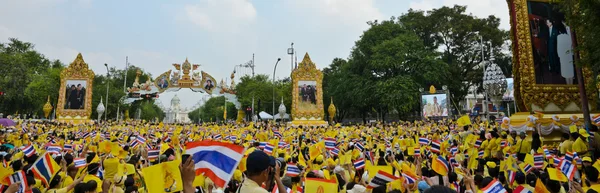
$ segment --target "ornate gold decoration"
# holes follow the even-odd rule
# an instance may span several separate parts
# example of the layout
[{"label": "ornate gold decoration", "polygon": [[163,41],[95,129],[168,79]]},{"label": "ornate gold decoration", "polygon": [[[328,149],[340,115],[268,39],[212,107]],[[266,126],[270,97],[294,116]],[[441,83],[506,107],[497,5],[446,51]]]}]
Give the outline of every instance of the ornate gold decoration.
[{"label": "ornate gold decoration", "polygon": [[[522,101],[523,105],[526,109],[520,111],[530,111],[532,104],[545,108],[548,104],[553,103],[563,109],[572,102],[581,107],[581,102],[579,94],[579,90],[577,85],[543,84],[536,84],[535,71],[533,56],[533,47],[531,42],[529,17],[527,0],[507,0],[511,13],[511,38],[513,41],[513,72],[515,79],[515,97],[518,101]],[[584,66],[583,73],[585,84],[593,84],[593,76],[591,70]],[[597,92],[593,89],[586,89],[586,91],[590,104],[596,104]],[[550,3],[553,1],[535,0],[537,2],[543,2]],[[592,110],[595,110],[595,105],[591,105]]]},{"label": "ornate gold decoration", "polygon": [[43,107],[44,116],[47,120],[50,113],[53,108],[50,102],[50,96],[48,96],[47,102]]},{"label": "ornate gold decoration", "polygon": [[[207,73],[203,71],[201,71],[202,76],[202,80],[200,86],[201,84],[202,89],[205,90],[206,93],[211,94],[212,94],[212,91],[217,87],[217,83],[215,79],[210,75]],[[209,89],[205,89],[205,84],[207,80],[211,80],[212,84],[213,84],[213,88]]]},{"label": "ornate gold decoration", "polygon": [[[170,70],[166,72],[165,72],[157,77],[154,81],[154,85],[158,88],[159,92],[163,92],[171,86],[171,81],[170,77],[171,73],[171,70]],[[161,86],[161,80],[164,75],[166,82],[167,80],[167,87],[163,88]]]},{"label": "ornate gold decoration", "polygon": [[[88,64],[84,61],[80,52],[75,59],[67,68],[62,71],[60,76],[61,82],[57,107],[57,117],[61,120],[84,119],[88,119],[91,114],[92,106],[92,93],[94,76],[95,76],[94,72],[88,68]],[[67,80],[79,80],[86,81],[86,88],[84,109],[63,109],[66,103],[65,98],[65,94]]]},{"label": "ornate gold decoration", "polygon": [[[322,95],[322,80],[323,76],[321,71],[317,69],[315,64],[311,60],[308,53],[306,53],[302,61],[298,66],[299,67],[292,72],[292,111],[291,111],[293,119],[292,124],[295,125],[326,125],[327,123],[323,121],[324,115],[324,109]],[[299,102],[299,95],[298,82],[300,81],[316,81],[316,102],[317,108],[309,110],[300,111],[298,106]]]},{"label": "ornate gold decoration", "polygon": [[429,89],[429,93],[432,94],[436,94],[437,92],[436,88],[433,86],[435,85],[431,85]]},{"label": "ornate gold decoration", "polygon": [[329,107],[328,106],[329,120],[332,124],[333,122],[333,120],[336,114],[336,108],[333,102],[333,98],[331,96],[331,99]]}]

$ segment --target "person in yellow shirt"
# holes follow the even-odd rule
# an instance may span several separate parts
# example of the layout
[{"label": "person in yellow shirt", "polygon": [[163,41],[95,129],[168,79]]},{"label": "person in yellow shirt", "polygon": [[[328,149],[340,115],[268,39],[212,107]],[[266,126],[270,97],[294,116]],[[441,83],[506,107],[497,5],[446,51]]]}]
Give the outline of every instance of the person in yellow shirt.
[{"label": "person in yellow shirt", "polygon": [[520,141],[517,142],[517,157],[519,161],[524,161],[526,154],[530,152],[531,148],[531,141],[527,140],[526,141],[526,136],[527,136],[525,132],[521,132],[519,135],[520,137]]},{"label": "person in yellow shirt", "polygon": [[587,139],[589,136],[589,135],[585,129],[579,129],[579,133],[574,135],[578,136],[574,143],[572,145],[572,151],[577,152],[578,155],[581,156],[590,156],[588,153],[588,148]]},{"label": "person in yellow shirt", "polygon": [[572,150],[572,147],[573,141],[571,141],[570,136],[571,135],[567,133],[563,133],[562,138],[562,142],[559,146],[559,150],[561,155],[565,155],[568,152]]},{"label": "person in yellow shirt", "polygon": [[49,185],[49,188],[44,192],[47,193],[66,193],[72,190],[77,185],[82,181],[85,175],[83,175],[79,178],[74,181],[66,187],[62,188],[59,188],[60,185],[64,178],[63,178],[59,175],[55,175],[52,179]]},{"label": "person in yellow shirt", "polygon": [[87,168],[88,175],[85,175],[85,176],[82,181],[86,183],[90,181],[95,181],[97,185],[96,190],[98,192],[102,192],[102,185],[103,183],[101,179],[96,176],[96,175],[98,172],[100,165],[101,164],[96,163],[92,163],[88,165]]}]

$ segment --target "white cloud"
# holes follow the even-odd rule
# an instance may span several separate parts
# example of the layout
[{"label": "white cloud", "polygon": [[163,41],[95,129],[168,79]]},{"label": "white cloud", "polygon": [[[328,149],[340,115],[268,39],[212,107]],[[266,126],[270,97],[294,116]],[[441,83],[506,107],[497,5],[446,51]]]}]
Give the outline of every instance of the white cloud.
[{"label": "white cloud", "polygon": [[185,11],[186,15],[191,22],[206,30],[213,31],[220,31],[240,29],[241,27],[254,22],[257,16],[256,10],[252,3],[247,0],[208,0],[206,1],[202,1],[194,5],[185,5]]},{"label": "white cloud", "polygon": [[493,15],[501,19],[500,28],[507,30],[511,28],[509,24],[510,18],[508,7],[506,1],[490,0],[416,0],[409,3],[409,7],[414,9],[421,10],[430,10],[434,8],[438,8],[444,6],[463,5],[467,5],[467,13],[471,13],[476,16],[481,18],[486,17]]},{"label": "white cloud", "polygon": [[375,7],[374,0],[305,0],[301,1],[292,1],[293,9],[299,9],[302,14],[300,17],[305,17],[310,15],[308,14],[316,14],[320,21],[329,23],[342,24],[347,26],[363,28],[366,26],[366,21],[370,21],[378,19],[384,19],[382,13]]}]

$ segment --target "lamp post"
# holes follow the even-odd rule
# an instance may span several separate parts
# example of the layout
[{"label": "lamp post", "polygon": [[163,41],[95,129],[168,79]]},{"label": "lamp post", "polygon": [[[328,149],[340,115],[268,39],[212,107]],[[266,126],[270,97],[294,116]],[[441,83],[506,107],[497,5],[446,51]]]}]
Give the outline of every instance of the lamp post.
[{"label": "lamp post", "polygon": [[104,64],[107,70],[107,79],[106,84],[107,82],[106,87],[107,87],[106,94],[106,103],[105,120],[108,120],[108,110],[107,112],[108,106],[108,101],[109,89],[110,81],[109,83],[110,78],[110,74],[108,64],[104,63],[106,64]]},{"label": "lamp post", "polygon": [[275,78],[276,68],[279,61],[280,63],[281,58],[278,58],[276,63],[274,67],[273,78],[273,116],[275,113]]},{"label": "lamp post", "polygon": [[289,54],[291,58],[290,60],[291,64],[291,71],[295,70],[294,69],[293,59],[294,55],[294,50],[293,46],[294,44],[292,41],[291,46],[291,47],[287,49],[288,56]]},{"label": "lamp post", "polygon": [[[123,90],[124,94],[127,94],[126,89],[127,75],[129,63],[128,62],[128,56],[126,56],[126,64],[124,74],[123,76],[124,82]],[[120,111],[120,105],[121,101],[120,101],[116,104],[118,104],[117,111],[117,119],[116,117],[117,121],[121,120],[119,119]]]},{"label": "lamp post", "polygon": [[[493,104],[496,108],[497,112],[499,111],[501,104],[503,95],[506,90],[507,86],[506,78],[502,71],[498,65],[494,63],[494,57],[492,53],[491,55],[489,65],[484,73],[483,84],[484,89],[491,99]],[[488,117],[489,119],[489,112]]]}]

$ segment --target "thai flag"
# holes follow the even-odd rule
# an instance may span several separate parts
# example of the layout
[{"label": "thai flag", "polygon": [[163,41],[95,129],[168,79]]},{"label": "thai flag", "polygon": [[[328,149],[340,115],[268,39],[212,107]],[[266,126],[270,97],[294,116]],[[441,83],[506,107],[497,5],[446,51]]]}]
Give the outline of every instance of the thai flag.
[{"label": "thai flag", "polygon": [[529,172],[533,171],[534,168],[530,165],[528,164],[526,164],[523,169],[525,173],[526,174],[531,173]]},{"label": "thai flag", "polygon": [[329,150],[331,150],[335,148],[337,142],[335,138],[327,137],[324,140],[326,149]]},{"label": "thai flag", "polygon": [[429,140],[425,137],[420,137],[419,140],[419,144],[422,145],[428,145],[429,144]]},{"label": "thai flag", "polygon": [[94,138],[96,137],[97,133],[98,132],[94,131],[91,133],[91,137]]},{"label": "thai flag", "polygon": [[167,143],[171,142],[171,139],[168,135],[162,138],[163,143],[164,142],[168,142]]},{"label": "thai flag", "polygon": [[86,166],[87,164],[86,159],[84,158],[75,158],[73,161],[74,164],[76,168],[82,168]]},{"label": "thai flag", "polygon": [[485,187],[480,190],[484,193],[505,193],[507,192],[504,188],[500,182],[494,179],[493,181],[489,183],[489,184]]},{"label": "thai flag", "polygon": [[259,142],[259,149],[264,149],[266,147],[267,143],[268,142]]},{"label": "thai flag", "polygon": [[439,141],[432,141],[431,144],[431,151],[434,153],[440,153],[440,145]]},{"label": "thai flag", "polygon": [[213,136],[213,140],[219,140],[223,137],[222,136],[221,134],[217,134]]},{"label": "thai flag", "polygon": [[561,158],[555,157],[553,159],[553,166],[557,168],[558,168],[560,163],[562,160]]},{"label": "thai flag", "polygon": [[484,150],[480,150],[478,153],[478,158],[482,158],[484,155]]},{"label": "thai flag", "polygon": [[503,148],[508,146],[508,144],[506,140],[502,140],[500,146],[501,144],[502,149]]},{"label": "thai flag", "polygon": [[469,154],[468,153],[464,153],[464,155],[465,159],[469,159]]},{"label": "thai flag", "polygon": [[147,143],[149,144],[146,144],[146,148],[149,149],[153,149],[151,144]]},{"label": "thai flag", "polygon": [[516,187],[513,191],[513,193],[532,193],[531,191],[523,186],[519,185],[521,186]]},{"label": "thai flag", "polygon": [[480,147],[482,143],[483,142],[479,139],[477,139],[474,145],[475,148],[480,148]]},{"label": "thai flag", "polygon": [[565,158],[564,159],[570,162],[572,162],[574,160],[575,154],[572,152],[568,152],[565,154]]},{"label": "thai flag", "polygon": [[458,167],[459,165],[460,164],[456,161],[454,157],[450,157],[449,160],[450,164],[455,167]]},{"label": "thai flag", "polygon": [[237,140],[237,136],[233,135],[230,135],[229,138],[232,142],[235,142]]},{"label": "thai flag", "polygon": [[391,142],[388,140],[385,141],[386,145],[386,148],[391,148],[392,146]]},{"label": "thai flag", "polygon": [[153,160],[159,157],[160,153],[160,149],[151,149],[149,150],[148,151],[148,159]]},{"label": "thai flag", "polygon": [[282,139],[283,137],[283,135],[278,131],[273,131],[275,137],[279,137],[277,138]]},{"label": "thai flag", "polygon": [[29,186],[26,179],[26,175],[24,171],[20,170],[22,171],[18,171],[9,176],[9,185],[20,182],[19,190],[16,192],[20,193],[24,193],[25,191],[28,187]]},{"label": "thai flag", "polygon": [[298,165],[292,164],[287,164],[286,171],[286,176],[290,176],[293,177],[298,176],[301,172],[301,170],[296,166]]},{"label": "thai flag", "polygon": [[241,160],[245,151],[244,147],[232,144],[213,141],[198,141],[194,142],[190,142],[186,144],[186,153],[192,155],[195,165],[196,173],[202,173],[214,182],[217,187],[224,187],[232,177],[234,172]]},{"label": "thai flag", "polygon": [[85,139],[91,136],[92,135],[88,132],[87,132],[80,138]]},{"label": "thai flag", "polygon": [[595,115],[592,119],[596,125],[600,124],[600,114],[596,114],[598,115]]},{"label": "thai flag", "polygon": [[331,154],[335,155],[333,156],[338,156],[339,154],[339,150],[337,147],[335,148],[332,150],[331,149]]},{"label": "thai flag", "polygon": [[430,151],[426,150],[424,152],[425,157],[428,158],[432,156]]},{"label": "thai flag", "polygon": [[560,162],[559,167],[562,173],[570,179],[568,180],[573,180],[573,178],[575,174],[576,168],[575,170],[575,165],[574,165],[570,162],[566,160],[564,160]]},{"label": "thai flag", "polygon": [[414,151],[414,156],[420,156],[421,152],[420,154],[420,148],[415,148]]},{"label": "thai flag", "polygon": [[507,176],[509,184],[513,184],[514,180],[515,182],[516,174],[517,172],[510,170],[507,171]]},{"label": "thai flag", "polygon": [[278,142],[278,148],[280,149],[284,149],[286,147],[287,143],[282,141]]},{"label": "thai flag", "polygon": [[384,170],[379,170],[378,172],[369,183],[367,188],[371,189],[376,188],[380,186],[386,186],[384,185],[395,180],[399,179],[399,178],[393,175],[383,171]]},{"label": "thai flag", "polygon": [[73,151],[73,145],[71,144],[65,144],[63,148],[65,151]]},{"label": "thai flag", "polygon": [[60,153],[62,150],[63,149],[59,146],[48,146],[46,150],[48,152],[46,153],[51,153],[60,154]]},{"label": "thai flag", "polygon": [[26,126],[22,127],[22,133],[27,133],[28,131],[26,127],[24,127]]},{"label": "thai flag", "polygon": [[359,170],[364,168],[365,166],[365,162],[363,158],[361,158],[357,160],[353,163],[355,168],[357,169],[355,170]]},{"label": "thai flag", "polygon": [[269,154],[270,156],[273,152],[274,146],[269,143],[267,143],[264,149],[265,153]]},{"label": "thai flag", "polygon": [[36,152],[35,148],[34,148],[31,144],[23,148],[23,153],[28,157],[29,157],[35,154]]},{"label": "thai flag", "polygon": [[412,184],[417,182],[418,177],[410,173],[404,172],[402,172],[402,176],[404,177],[406,183],[408,184]]},{"label": "thai flag", "polygon": [[100,166],[96,175],[98,178],[103,179],[104,179],[103,177],[105,172],[102,166]]},{"label": "thai flag", "polygon": [[362,150],[363,152],[365,148],[364,147],[360,142],[357,142],[355,145],[356,148],[362,152]]},{"label": "thai flag", "polygon": [[144,144],[146,142],[146,138],[145,138],[142,136],[138,135],[136,139],[140,144]]},{"label": "thai flag", "polygon": [[373,157],[374,157],[372,152],[371,151],[368,151],[364,152],[364,154],[365,158],[373,163],[374,162]]},{"label": "thai flag", "polygon": [[458,148],[455,146],[453,146],[450,150],[451,155],[456,155],[457,151],[458,153]]},{"label": "thai flag", "polygon": [[544,163],[544,156],[541,154],[536,153],[533,157],[534,157],[534,165],[537,169],[541,169],[543,167]]},{"label": "thai flag", "polygon": [[135,140],[134,140],[130,142],[129,146],[132,148],[134,148],[138,146],[139,145],[140,145],[139,141]]},{"label": "thai flag", "polygon": [[548,159],[552,158],[552,155],[546,147],[544,147],[543,150],[546,158]]}]

